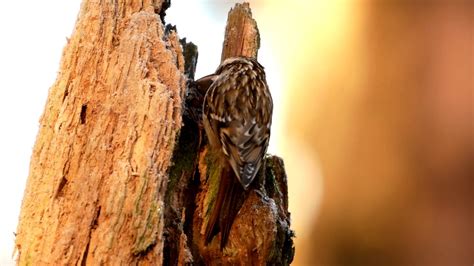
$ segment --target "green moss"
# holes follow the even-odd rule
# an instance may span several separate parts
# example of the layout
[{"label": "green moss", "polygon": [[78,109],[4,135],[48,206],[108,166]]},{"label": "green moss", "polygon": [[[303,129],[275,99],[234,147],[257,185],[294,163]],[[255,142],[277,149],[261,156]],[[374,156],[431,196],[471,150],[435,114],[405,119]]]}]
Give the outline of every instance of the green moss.
[{"label": "green moss", "polygon": [[140,231],[133,249],[133,254],[136,255],[143,254],[150,250],[156,243],[157,239],[157,229],[159,221],[160,214],[160,209],[156,202],[152,202],[152,204],[149,209],[148,214],[144,226],[138,230]]},{"label": "green moss", "polygon": [[266,157],[265,160],[266,167],[265,172],[265,188],[270,197],[273,198],[276,193],[281,195],[280,184],[279,184],[276,179],[275,168],[274,160],[273,162],[272,157]]},{"label": "green moss", "polygon": [[135,200],[135,215],[140,215],[142,210],[141,210],[140,206],[141,207],[142,198],[144,194],[148,184],[149,178],[147,174],[147,171],[145,171],[141,177],[140,180],[141,182],[140,191],[138,194],[136,199]]},{"label": "green moss", "polygon": [[[122,214],[125,201],[126,193],[126,186],[124,190],[119,190],[120,195],[118,197],[118,206],[117,213],[115,217],[117,217],[113,225],[114,230],[112,231],[114,232],[118,232],[118,231],[117,227],[120,222],[123,222],[123,215],[120,214]],[[111,248],[114,242],[115,236],[117,234],[111,234],[109,235],[108,248]]]},{"label": "green moss", "polygon": [[174,147],[173,156],[172,160],[173,164],[170,168],[169,173],[169,178],[165,198],[165,202],[168,203],[172,194],[184,173],[190,175],[193,173],[195,160],[198,153],[198,137],[196,136],[197,128],[187,124],[178,132],[177,136],[179,136]]},{"label": "green moss", "polygon": [[206,156],[205,161],[206,159],[206,164],[208,168],[207,171],[207,175],[208,189],[206,197],[207,201],[207,209],[205,213],[206,219],[206,223],[208,218],[208,217],[213,209],[215,204],[215,202],[219,188],[221,172],[222,170],[222,165],[218,162],[218,158],[213,152],[209,151]]}]

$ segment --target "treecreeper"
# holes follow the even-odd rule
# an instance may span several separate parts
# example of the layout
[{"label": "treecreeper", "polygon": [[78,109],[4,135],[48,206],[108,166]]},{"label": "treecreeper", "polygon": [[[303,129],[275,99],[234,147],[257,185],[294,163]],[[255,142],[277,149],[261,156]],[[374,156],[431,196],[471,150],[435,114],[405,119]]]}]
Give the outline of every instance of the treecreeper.
[{"label": "treecreeper", "polygon": [[207,225],[205,235],[207,244],[220,230],[221,234],[220,249],[225,247],[233,221],[248,193],[246,193],[262,166],[262,160],[269,144],[273,105],[272,99],[268,87],[263,66],[256,59],[245,57],[232,57],[223,61],[214,74],[209,75],[196,81],[201,88],[210,85],[206,90],[202,111],[202,119],[204,127],[212,152],[217,158],[217,162],[222,166],[217,197]]}]

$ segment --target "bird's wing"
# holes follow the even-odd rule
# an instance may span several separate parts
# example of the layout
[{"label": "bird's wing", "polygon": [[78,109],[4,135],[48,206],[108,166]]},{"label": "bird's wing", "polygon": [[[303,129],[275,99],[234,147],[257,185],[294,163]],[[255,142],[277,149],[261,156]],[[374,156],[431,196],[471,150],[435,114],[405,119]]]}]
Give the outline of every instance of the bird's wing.
[{"label": "bird's wing", "polygon": [[254,178],[260,167],[262,159],[267,149],[270,133],[268,128],[257,124],[254,119],[251,121],[242,121],[236,120],[221,124],[218,130],[219,134],[219,139],[222,145],[222,149],[225,155],[229,158],[229,162],[242,185],[247,188]]}]

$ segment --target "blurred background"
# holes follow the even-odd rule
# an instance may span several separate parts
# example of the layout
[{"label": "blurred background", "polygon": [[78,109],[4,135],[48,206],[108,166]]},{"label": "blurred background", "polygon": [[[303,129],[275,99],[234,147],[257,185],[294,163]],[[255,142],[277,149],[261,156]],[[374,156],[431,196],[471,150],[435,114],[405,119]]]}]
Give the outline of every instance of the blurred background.
[{"label": "blurred background", "polygon": [[[270,152],[284,158],[289,180],[289,195],[292,226],[296,233],[296,255],[293,265],[472,265],[474,261],[474,153],[473,120],[474,5],[472,1],[308,0],[262,0],[249,2],[261,33],[259,59],[266,69],[275,104],[275,111]],[[80,5],[80,0],[68,1],[53,0],[39,1],[6,1],[0,9],[0,74],[0,121],[5,128],[0,134],[2,174],[0,181],[1,212],[0,227],[0,265],[9,265],[17,219],[28,168],[29,159],[48,91],[56,76],[62,49],[71,33]],[[219,63],[227,12],[237,1],[195,1],[173,0],[166,17],[167,22],[177,25],[179,35],[199,46],[197,77],[212,73]]]}]

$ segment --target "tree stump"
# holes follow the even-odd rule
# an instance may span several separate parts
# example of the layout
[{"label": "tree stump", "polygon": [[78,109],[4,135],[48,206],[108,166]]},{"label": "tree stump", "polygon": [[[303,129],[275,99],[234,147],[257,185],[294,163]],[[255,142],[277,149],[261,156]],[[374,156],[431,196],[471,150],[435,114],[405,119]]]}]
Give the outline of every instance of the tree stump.
[{"label": "tree stump", "polygon": [[[281,159],[268,156],[265,174],[261,176],[262,187],[252,193],[244,205],[231,232],[232,249],[225,249],[223,254],[215,253],[212,246],[203,248],[198,228],[202,222],[203,192],[210,187],[203,166],[214,167],[203,162],[206,148],[202,146],[204,137],[199,125],[199,108],[192,108],[200,102],[201,92],[186,86],[186,76],[193,78],[197,54],[196,47],[179,39],[173,27],[164,27],[164,13],[170,1],[155,0],[137,2],[84,0],[74,31],[64,50],[58,77],[50,90],[31,159],[30,170],[21,210],[16,240],[18,264],[51,265],[79,264],[83,265],[110,264],[212,264],[242,261],[265,263],[289,264],[293,256],[292,233],[290,229],[286,187],[286,178]],[[242,8],[250,11],[248,5],[237,5],[234,10]]]}]

